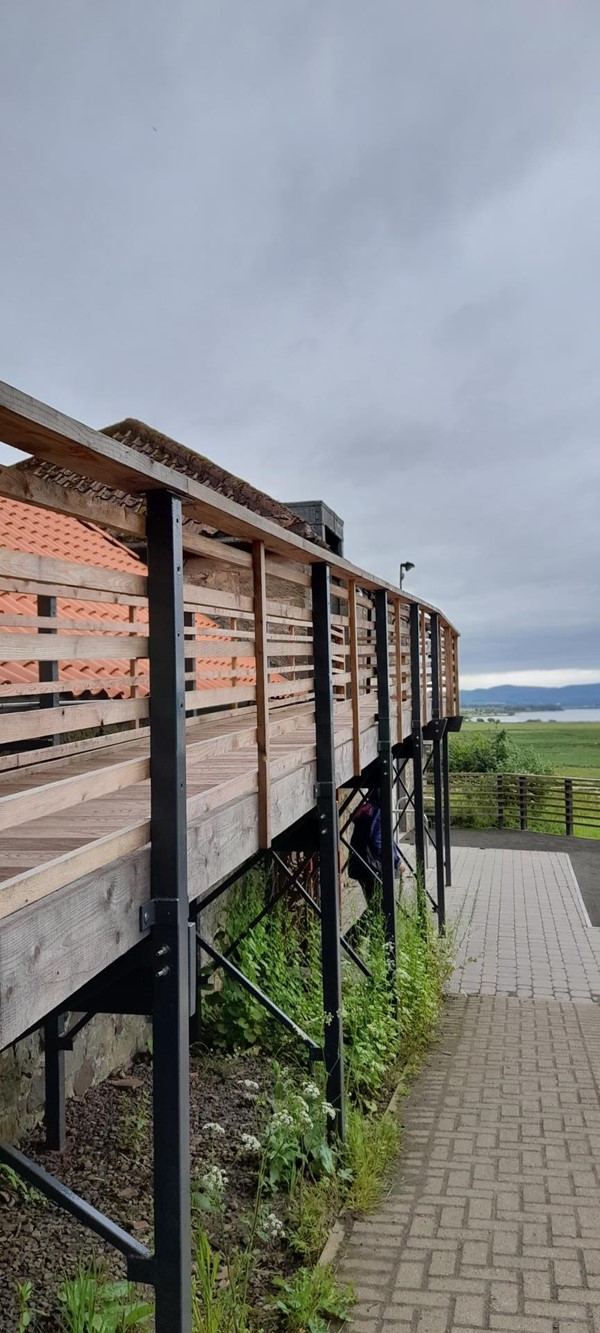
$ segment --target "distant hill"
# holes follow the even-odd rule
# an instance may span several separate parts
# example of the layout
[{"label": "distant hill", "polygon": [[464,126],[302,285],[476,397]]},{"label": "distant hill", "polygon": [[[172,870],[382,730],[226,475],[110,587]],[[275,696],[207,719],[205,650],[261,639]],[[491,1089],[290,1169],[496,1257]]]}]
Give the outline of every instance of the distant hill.
[{"label": "distant hill", "polygon": [[555,688],[503,685],[486,689],[461,690],[461,702],[464,707],[487,707],[493,705],[501,705],[518,708],[523,706],[543,709],[558,705],[565,708],[600,707],[600,682],[592,684],[574,685]]}]

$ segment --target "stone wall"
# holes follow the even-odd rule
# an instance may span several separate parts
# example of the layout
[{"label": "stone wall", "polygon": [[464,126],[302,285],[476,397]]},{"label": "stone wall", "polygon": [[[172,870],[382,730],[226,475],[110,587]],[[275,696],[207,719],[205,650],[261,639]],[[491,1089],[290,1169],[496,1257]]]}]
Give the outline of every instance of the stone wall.
[{"label": "stone wall", "polygon": [[[89,1087],[100,1082],[129,1062],[135,1054],[146,1049],[150,1031],[149,1021],[145,1018],[96,1015],[74,1040],[74,1050],[66,1053],[66,1078],[68,1095],[82,1095]],[[42,1039],[40,1033],[34,1033],[0,1054],[0,1137],[14,1143],[42,1123],[44,1111],[44,1065]]]}]

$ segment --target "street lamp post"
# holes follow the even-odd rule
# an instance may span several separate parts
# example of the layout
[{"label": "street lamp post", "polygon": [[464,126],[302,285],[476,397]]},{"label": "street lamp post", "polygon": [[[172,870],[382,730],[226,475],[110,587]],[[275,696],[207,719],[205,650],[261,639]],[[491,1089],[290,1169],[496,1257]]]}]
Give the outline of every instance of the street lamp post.
[{"label": "street lamp post", "polygon": [[399,569],[399,586],[402,591],[405,574],[416,567],[412,561],[401,562]]}]

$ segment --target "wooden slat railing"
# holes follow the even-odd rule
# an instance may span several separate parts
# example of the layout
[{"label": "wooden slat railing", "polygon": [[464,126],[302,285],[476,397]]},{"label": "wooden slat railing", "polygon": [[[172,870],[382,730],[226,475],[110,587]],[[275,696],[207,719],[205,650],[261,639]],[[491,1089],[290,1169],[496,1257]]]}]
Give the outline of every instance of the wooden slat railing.
[{"label": "wooden slat railing", "polygon": [[600,779],[589,779],[571,776],[506,773],[455,773],[450,774],[450,798],[452,822],[458,827],[512,829],[591,838],[600,838]]}]

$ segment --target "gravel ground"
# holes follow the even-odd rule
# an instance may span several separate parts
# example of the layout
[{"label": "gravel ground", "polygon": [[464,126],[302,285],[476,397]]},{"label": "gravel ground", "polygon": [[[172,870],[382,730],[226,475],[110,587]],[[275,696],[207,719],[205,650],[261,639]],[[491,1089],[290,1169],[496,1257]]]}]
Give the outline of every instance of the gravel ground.
[{"label": "gravel ground", "polygon": [[[140,1059],[125,1072],[69,1102],[67,1113],[68,1147],[62,1157],[44,1151],[42,1143],[32,1140],[22,1146],[24,1151],[149,1246],[152,1242],[152,1213],[150,1060]],[[33,1306],[38,1313],[31,1327],[41,1333],[57,1333],[59,1327],[57,1291],[62,1278],[75,1275],[79,1263],[94,1258],[106,1265],[111,1275],[124,1276],[123,1260],[63,1212],[25,1190],[17,1189],[0,1171],[0,1331],[14,1333],[18,1328],[15,1295],[16,1282],[33,1281]],[[228,1180],[225,1225],[232,1241],[241,1240],[240,1217],[248,1214],[254,1197],[256,1166],[251,1159],[238,1155],[241,1132],[260,1133],[262,1116],[261,1095],[270,1091],[271,1071],[267,1061],[247,1056],[234,1058],[199,1052],[191,1056],[191,1122],[192,1178],[199,1177],[212,1161],[227,1171]],[[273,1273],[288,1271],[293,1266],[286,1248],[271,1241],[259,1251],[252,1275],[252,1299],[259,1304],[270,1284]],[[259,1096],[243,1087],[243,1079],[256,1080],[261,1090]],[[202,1128],[209,1122],[221,1123],[226,1132],[223,1136]],[[217,1223],[207,1217],[206,1228],[210,1232]]]}]

